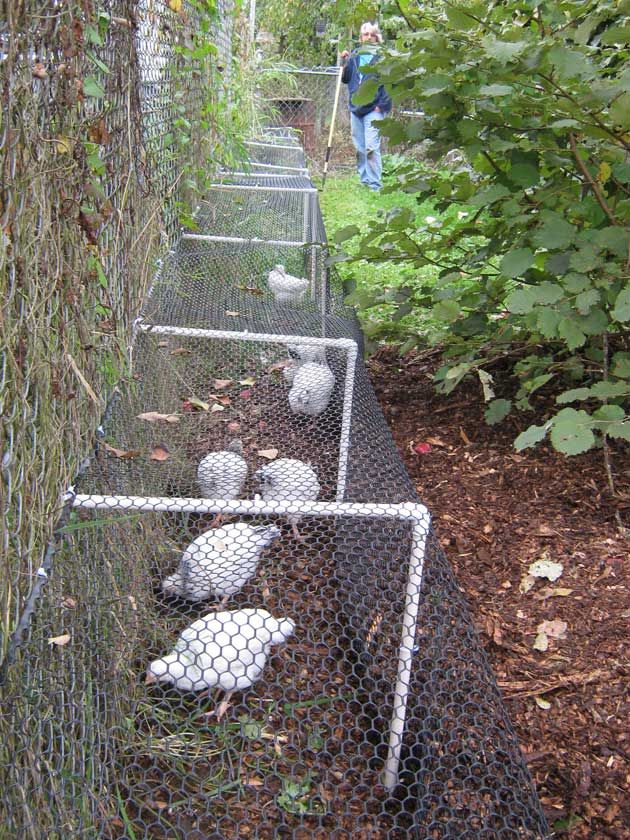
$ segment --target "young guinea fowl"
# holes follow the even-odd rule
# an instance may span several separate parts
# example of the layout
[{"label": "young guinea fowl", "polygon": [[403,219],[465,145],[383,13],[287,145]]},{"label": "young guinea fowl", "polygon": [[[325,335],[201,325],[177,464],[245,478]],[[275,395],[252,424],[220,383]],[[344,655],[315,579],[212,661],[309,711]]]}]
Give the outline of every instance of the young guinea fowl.
[{"label": "young guinea fowl", "polygon": [[145,684],[167,683],[182,691],[204,691],[208,693],[214,688],[221,688],[225,693],[224,698],[215,711],[204,714],[209,715],[216,714],[219,721],[229,706],[232,692],[250,687],[260,676],[265,665],[271,647],[285,642],[294,632],[295,624],[290,618],[275,619],[267,610],[248,608],[239,610],[212,612],[195,621],[181,633],[172,652],[163,658],[152,661],[147,668]]},{"label": "young guinea fowl", "polygon": [[275,299],[275,303],[299,304],[304,296],[309,286],[309,281],[305,278],[299,278],[287,273],[283,265],[277,264],[272,268],[267,277],[267,284]]},{"label": "young guinea fowl", "polygon": [[276,526],[252,526],[244,522],[238,522],[203,532],[184,551],[177,571],[163,580],[162,589],[165,594],[178,596],[187,600],[197,602],[213,597],[221,598],[221,605],[225,606],[230,596],[240,591],[247,581],[256,573],[262,550],[281,534]]},{"label": "young guinea fowl", "polygon": [[247,463],[243,457],[243,446],[240,439],[236,439],[229,444],[225,450],[211,452],[202,458],[199,464],[197,472],[198,483],[204,498],[213,499],[235,499],[239,497],[246,479],[248,471]]},{"label": "young guinea fowl", "polygon": [[[308,464],[296,459],[279,459],[259,469],[254,475],[259,480],[262,499],[267,502],[289,502],[301,500],[315,501],[318,497],[320,492],[320,486],[316,474]],[[287,519],[291,525],[294,536],[299,540],[304,540],[296,527],[301,517],[292,514]]]},{"label": "young guinea fowl", "polygon": [[[227,446],[226,450],[210,452],[200,461],[197,472],[197,480],[203,497],[209,499],[234,499],[239,498],[248,473],[247,463],[243,457],[243,447],[241,439],[235,439]],[[223,517],[219,512],[211,522],[211,527],[215,527],[221,524]]]},{"label": "young guinea fowl", "polygon": [[317,417],[326,410],[335,384],[335,378],[330,368],[326,365],[309,362],[300,366],[295,373],[292,386],[288,394],[289,404],[294,414],[303,414],[313,417]]},{"label": "young guinea fowl", "polygon": [[287,383],[292,384],[294,380],[297,370],[305,364],[310,363],[315,363],[320,365],[327,366],[327,362],[325,348],[320,346],[306,345],[290,345],[286,346],[289,354],[289,362],[283,371],[283,377]]}]

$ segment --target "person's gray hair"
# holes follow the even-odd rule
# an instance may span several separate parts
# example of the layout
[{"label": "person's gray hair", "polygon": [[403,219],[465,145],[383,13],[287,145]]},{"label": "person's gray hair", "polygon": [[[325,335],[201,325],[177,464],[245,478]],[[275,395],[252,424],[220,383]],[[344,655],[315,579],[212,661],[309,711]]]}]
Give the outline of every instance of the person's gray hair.
[{"label": "person's gray hair", "polygon": [[383,39],[381,34],[380,29],[377,23],[366,21],[361,25],[360,30],[361,35],[367,34],[377,43],[382,43]]}]

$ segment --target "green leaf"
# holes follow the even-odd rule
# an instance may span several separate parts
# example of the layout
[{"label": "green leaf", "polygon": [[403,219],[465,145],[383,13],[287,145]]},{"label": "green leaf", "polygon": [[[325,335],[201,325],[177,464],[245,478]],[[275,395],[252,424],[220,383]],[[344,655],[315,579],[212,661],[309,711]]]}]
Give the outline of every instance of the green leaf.
[{"label": "green leaf", "polygon": [[540,173],[537,167],[531,164],[525,163],[519,163],[512,166],[508,172],[508,176],[511,181],[521,187],[526,188],[535,186],[540,181]]},{"label": "green leaf", "polygon": [[337,230],[334,235],[334,241],[339,244],[361,233],[360,228],[356,225],[348,225]]},{"label": "green leaf", "polygon": [[600,296],[598,290],[591,288],[577,295],[575,302],[576,307],[581,314],[586,315],[592,307],[599,302]]},{"label": "green leaf", "polygon": [[483,189],[478,192],[471,198],[469,203],[473,206],[477,207],[481,207],[489,205],[511,194],[507,188],[500,184],[495,184],[487,188]]},{"label": "green leaf", "polygon": [[527,286],[516,290],[510,294],[506,300],[506,306],[509,311],[515,314],[526,314],[532,311],[536,304],[536,296],[534,287]]},{"label": "green leaf", "polygon": [[435,317],[448,323],[454,322],[459,316],[461,311],[459,305],[455,300],[446,300],[440,301],[433,307],[432,311]]},{"label": "green leaf", "polygon": [[481,39],[482,46],[487,55],[504,64],[519,56],[528,46],[527,41],[520,41],[510,42],[500,40],[489,34]]},{"label": "green leaf", "polygon": [[446,75],[434,74],[429,74],[420,81],[420,88],[425,95],[430,96],[437,94],[449,89],[452,85],[452,81],[450,77]]},{"label": "green leaf", "polygon": [[521,248],[511,251],[503,257],[500,266],[501,273],[508,277],[513,278],[522,276],[533,263],[534,259],[534,254],[529,248]]},{"label": "green leaf", "polygon": [[535,295],[537,303],[545,305],[550,305],[558,302],[565,296],[565,292],[560,285],[548,281],[544,281],[535,287]]},{"label": "green leaf", "polygon": [[379,81],[373,77],[364,79],[359,88],[352,96],[352,104],[357,105],[368,105],[375,99],[379,85]]},{"label": "green leaf", "polygon": [[624,184],[630,183],[630,162],[618,163],[613,166],[612,171],[615,179]]},{"label": "green leaf", "polygon": [[624,421],[626,415],[624,410],[621,406],[614,404],[602,405],[593,413],[593,417],[598,421],[604,422],[606,423]]},{"label": "green leaf", "polygon": [[592,430],[592,420],[589,414],[582,410],[567,408],[558,413],[553,420],[550,436],[552,444],[557,451],[567,455],[578,455],[592,448],[595,443],[595,437]]},{"label": "green leaf", "polygon": [[623,288],[615,300],[615,304],[611,314],[614,319],[621,322],[625,322],[630,320],[630,287]]},{"label": "green leaf", "polygon": [[591,309],[587,315],[581,316],[578,323],[582,331],[587,335],[599,335],[607,329],[609,322],[607,315],[602,309],[597,307]]},{"label": "green leaf", "polygon": [[592,246],[587,245],[572,254],[570,261],[570,267],[578,272],[586,272],[591,271],[601,265],[603,261],[598,255],[597,250]]},{"label": "green leaf", "polygon": [[585,344],[586,336],[576,321],[568,317],[564,317],[559,321],[558,328],[558,334],[565,342],[571,351]]},{"label": "green leaf", "polygon": [[609,110],[609,115],[612,122],[625,130],[630,129],[630,92],[625,92],[614,101]]},{"label": "green leaf", "polygon": [[493,399],[488,405],[484,414],[487,425],[494,425],[500,423],[510,412],[512,405],[511,400],[501,399]]},{"label": "green leaf", "polygon": [[593,396],[603,400],[623,396],[630,394],[630,384],[622,381],[618,381],[602,380],[594,384],[591,388],[591,392]]},{"label": "green leaf", "polygon": [[613,354],[611,361],[611,372],[614,376],[622,378],[630,378],[630,353],[621,351]]},{"label": "green leaf", "polygon": [[596,231],[596,242],[602,248],[611,252],[621,259],[627,255],[630,238],[630,232],[619,226],[610,226]]},{"label": "green leaf", "polygon": [[595,68],[591,65],[583,54],[560,45],[555,45],[549,52],[549,59],[556,69],[559,76],[564,79],[573,79],[577,78],[586,79],[592,79],[596,74]]},{"label": "green leaf", "polygon": [[576,294],[585,290],[591,286],[591,281],[586,275],[574,273],[569,273],[562,278],[562,281],[566,288],[571,293]]},{"label": "green leaf", "polygon": [[560,215],[550,211],[543,211],[541,214],[541,220],[542,224],[538,227],[532,237],[532,243],[537,247],[549,250],[565,250],[574,240],[577,230],[573,225],[569,223]]},{"label": "green leaf", "polygon": [[102,98],[106,97],[105,91],[94,76],[87,76],[83,82],[83,92],[85,97]]},{"label": "green leaf", "polygon": [[558,334],[557,329],[560,318],[561,317],[557,311],[548,307],[545,307],[539,311],[537,322],[537,326],[542,335],[546,338],[551,339],[556,338]]},{"label": "green leaf", "polygon": [[496,83],[495,84],[483,85],[479,88],[479,94],[492,97],[497,97],[509,95],[514,92],[514,88],[508,85],[504,85]]},{"label": "green leaf", "polygon": [[611,437],[620,438],[627,441],[630,441],[630,422],[625,421],[620,423],[615,423],[608,427],[606,431],[606,434]]},{"label": "green leaf", "polygon": [[477,26],[477,22],[463,10],[449,5],[445,10],[447,18],[452,27],[459,30],[468,30]]},{"label": "green leaf", "polygon": [[556,396],[556,402],[559,404],[566,404],[575,401],[588,399],[591,395],[591,390],[587,387],[582,387],[565,391]]},{"label": "green leaf", "polygon": [[514,442],[514,445],[518,452],[523,450],[523,449],[531,447],[543,440],[547,434],[550,424],[549,422],[544,425],[540,426],[533,425],[517,436]]}]

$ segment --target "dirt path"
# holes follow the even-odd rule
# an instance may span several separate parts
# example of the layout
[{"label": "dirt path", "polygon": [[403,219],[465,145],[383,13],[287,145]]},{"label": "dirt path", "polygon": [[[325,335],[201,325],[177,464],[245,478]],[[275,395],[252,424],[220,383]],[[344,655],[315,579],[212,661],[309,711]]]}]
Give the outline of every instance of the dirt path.
[{"label": "dirt path", "polygon": [[[431,381],[432,358],[401,361],[384,350],[370,362],[372,379],[386,416],[420,496],[434,515],[436,530],[470,604],[548,818],[558,835],[574,838],[630,838],[630,727],[628,621],[630,614],[630,545],[616,526],[615,511],[630,525],[630,453],[627,446],[615,453],[614,468],[622,499],[614,504],[607,493],[601,450],[567,459],[545,446],[516,453],[511,443],[521,428],[510,422],[490,429],[483,421],[479,390],[475,382],[447,397],[435,394]],[[562,573],[555,582],[538,578],[526,593],[521,583],[532,563],[542,558],[562,565]],[[540,629],[546,632],[547,650],[537,650],[533,647]],[[412,450],[419,443],[424,445],[422,455]]]}]

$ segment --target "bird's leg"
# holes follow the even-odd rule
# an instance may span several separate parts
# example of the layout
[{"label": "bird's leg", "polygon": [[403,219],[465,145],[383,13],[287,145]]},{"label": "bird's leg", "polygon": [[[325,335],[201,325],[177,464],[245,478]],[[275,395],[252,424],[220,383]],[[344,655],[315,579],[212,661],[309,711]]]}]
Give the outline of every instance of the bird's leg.
[{"label": "bird's leg", "polygon": [[220,527],[224,517],[222,513],[217,513],[213,519],[210,523],[209,528],[216,528]]},{"label": "bird's leg", "polygon": [[[199,717],[208,718],[216,715],[218,721],[220,721],[229,707],[231,706],[230,699],[234,691],[230,691],[225,693],[225,695],[223,699],[216,708],[210,711],[202,713]],[[212,690],[213,689],[209,689],[203,692],[203,694],[198,696],[209,696]]]},{"label": "bird's leg", "polygon": [[219,605],[223,610],[226,606],[230,596],[229,595],[225,595],[219,602]]},{"label": "bird's leg", "polygon": [[220,704],[217,707],[215,711],[216,713],[217,721],[220,721],[223,716],[231,704],[230,699],[234,691],[226,692],[224,697]]},{"label": "bird's leg", "polygon": [[293,537],[300,542],[304,542],[306,538],[298,531],[297,525],[295,521],[290,520]]}]

